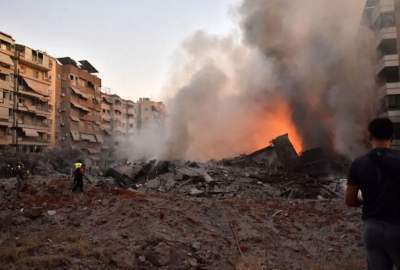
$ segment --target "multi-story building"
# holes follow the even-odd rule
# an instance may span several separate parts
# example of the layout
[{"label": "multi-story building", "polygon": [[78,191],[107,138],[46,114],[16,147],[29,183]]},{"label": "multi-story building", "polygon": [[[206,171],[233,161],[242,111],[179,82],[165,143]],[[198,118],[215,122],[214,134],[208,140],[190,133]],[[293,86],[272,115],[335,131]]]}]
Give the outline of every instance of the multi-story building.
[{"label": "multi-story building", "polygon": [[13,60],[15,43],[14,39],[10,36],[6,34],[0,32],[0,148],[6,148],[12,144],[12,115],[14,83],[14,68],[15,68]]},{"label": "multi-story building", "polygon": [[394,143],[395,147],[400,147],[400,71],[399,67],[400,59],[399,55],[400,47],[400,2],[396,0],[368,0],[364,9],[363,24],[371,29],[374,34],[374,44],[376,52],[376,64],[375,69],[377,85],[377,98],[379,98],[380,104],[379,112],[380,116],[389,117],[395,124],[395,137]]},{"label": "multi-story building", "polygon": [[137,103],[137,127],[139,130],[148,126],[156,124],[156,125],[160,125],[163,123],[166,116],[166,110],[165,105],[161,102],[159,102],[153,101],[148,98],[140,98],[138,102]]},{"label": "multi-story building", "polygon": [[122,138],[135,131],[136,125],[136,105],[133,101],[129,100],[123,99],[117,95],[111,94],[102,93],[102,113],[102,129],[104,133],[107,142],[106,149],[110,144],[116,143]]},{"label": "multi-story building", "polygon": [[59,145],[66,148],[80,150],[94,156],[100,152],[103,139],[101,132],[101,109],[102,105],[101,88],[101,79],[96,75],[98,72],[87,60],[76,62],[68,56],[63,58],[58,58],[59,66],[58,71],[58,75],[61,79],[61,89],[59,95],[57,115],[58,122],[57,131],[57,140]]},{"label": "multi-story building", "polygon": [[56,72],[55,59],[44,52],[32,49],[24,45],[16,44],[12,37],[2,33],[0,36],[1,43],[0,56],[1,65],[0,70],[0,105],[0,133],[1,135],[0,144],[4,146],[13,146],[23,151],[41,151],[41,150],[55,145],[51,135],[54,126],[54,116],[52,112],[54,109],[55,76]]},{"label": "multi-story building", "polygon": [[43,51],[35,50],[23,45],[17,44],[11,36],[0,32],[0,149],[11,148],[26,151],[38,151],[55,146],[66,149],[76,149],[86,152],[95,158],[102,148],[106,148],[133,133],[153,123],[162,123],[165,116],[165,106],[160,102],[156,102],[146,98],[142,98],[136,103],[130,100],[123,99],[116,95],[112,95],[101,92],[101,80],[97,75],[98,71],[86,60],[77,62],[68,57],[55,59]]}]

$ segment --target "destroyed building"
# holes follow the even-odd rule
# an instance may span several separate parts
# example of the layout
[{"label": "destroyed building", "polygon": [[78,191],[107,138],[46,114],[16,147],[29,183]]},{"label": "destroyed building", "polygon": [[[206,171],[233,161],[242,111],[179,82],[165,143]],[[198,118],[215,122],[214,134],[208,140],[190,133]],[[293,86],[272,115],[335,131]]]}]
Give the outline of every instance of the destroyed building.
[{"label": "destroyed building", "polygon": [[400,6],[395,4],[396,0],[368,0],[366,4],[362,24],[371,29],[374,35],[373,41],[376,54],[376,65],[375,69],[377,85],[376,96],[379,100],[379,115],[383,117],[389,117],[394,123],[395,127],[394,142],[394,146],[400,148],[400,74],[399,55],[400,41],[399,37],[400,29],[400,21],[398,17],[400,10]]},{"label": "destroyed building", "polygon": [[61,88],[58,105],[58,122],[57,140],[59,145],[67,149],[76,149],[94,156],[100,152],[103,139],[101,132],[101,79],[96,75],[98,72],[89,62],[85,60],[77,62],[67,56],[63,58],[58,58],[59,66],[59,76],[61,79]]},{"label": "destroyed building", "polygon": [[1,129],[2,138],[1,144],[15,147],[21,151],[37,151],[54,146],[55,140],[54,132],[55,126],[55,116],[53,112],[55,107],[56,69],[56,60],[44,52],[30,48],[20,44],[15,44],[13,38],[5,34],[1,34],[1,75],[1,105],[2,103],[1,116],[3,125]]}]

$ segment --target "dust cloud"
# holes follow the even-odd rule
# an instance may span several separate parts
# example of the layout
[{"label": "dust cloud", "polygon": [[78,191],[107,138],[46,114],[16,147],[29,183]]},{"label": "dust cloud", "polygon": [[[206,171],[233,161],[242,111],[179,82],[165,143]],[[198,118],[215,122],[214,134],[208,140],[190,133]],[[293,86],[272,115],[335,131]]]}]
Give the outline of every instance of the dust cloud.
[{"label": "dust cloud", "polygon": [[[244,0],[237,9],[238,32],[227,36],[214,36],[201,31],[196,32],[184,42],[177,62],[164,92],[168,115],[163,131],[157,131],[157,136],[146,136],[144,145],[154,146],[139,150],[147,155],[162,158],[204,160],[221,158],[249,152],[269,144],[270,139],[287,132],[298,150],[319,146],[353,157],[363,150],[363,129],[373,111],[370,106],[374,83],[372,50],[368,45],[369,33],[360,26],[364,1],[326,0]],[[137,145],[143,143],[135,137]],[[157,150],[152,149],[157,145]]]}]

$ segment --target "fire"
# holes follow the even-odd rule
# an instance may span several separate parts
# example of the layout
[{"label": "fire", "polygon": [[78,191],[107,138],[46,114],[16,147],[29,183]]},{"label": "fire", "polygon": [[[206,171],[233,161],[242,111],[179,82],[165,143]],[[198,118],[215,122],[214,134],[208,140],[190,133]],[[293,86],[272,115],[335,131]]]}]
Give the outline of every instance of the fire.
[{"label": "fire", "polygon": [[257,135],[257,139],[254,148],[255,150],[264,147],[273,139],[283,134],[289,134],[289,137],[297,153],[300,153],[303,149],[303,143],[301,137],[298,132],[291,118],[291,111],[287,103],[283,101],[278,101],[276,105],[272,111],[270,110],[264,115],[260,121],[260,129]]}]

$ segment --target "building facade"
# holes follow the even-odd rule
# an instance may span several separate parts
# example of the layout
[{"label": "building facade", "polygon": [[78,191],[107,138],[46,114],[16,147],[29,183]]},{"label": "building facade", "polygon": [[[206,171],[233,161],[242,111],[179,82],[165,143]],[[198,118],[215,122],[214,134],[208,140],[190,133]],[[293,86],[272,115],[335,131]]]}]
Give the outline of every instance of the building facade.
[{"label": "building facade", "polygon": [[104,149],[110,148],[121,140],[147,126],[162,123],[166,115],[163,103],[153,101],[147,98],[142,98],[137,102],[124,99],[114,94],[108,94],[101,91],[101,80],[98,76],[98,71],[86,60],[77,62],[69,57],[60,58],[56,59],[45,52],[19,44],[10,35],[0,32],[0,149],[14,149],[18,151],[35,152],[55,147],[65,149],[76,149],[95,157]]},{"label": "building facade", "polygon": [[400,0],[368,0],[365,7],[363,19],[363,24],[373,31],[374,38],[373,42],[376,50],[376,64],[375,68],[377,87],[377,97],[379,100],[379,115],[383,117],[389,117],[395,124],[394,147],[400,147],[400,64],[400,38]]},{"label": "building facade", "polygon": [[104,146],[106,149],[111,147],[120,140],[131,134],[135,132],[137,123],[136,103],[130,100],[123,99],[117,95],[113,94],[102,93],[102,109],[101,113],[102,117],[102,128],[106,143]]},{"label": "building facade", "polygon": [[15,52],[15,40],[10,36],[4,33],[0,33],[0,149],[6,148],[11,146],[13,142],[13,134],[12,130],[13,124],[13,103],[14,81],[14,74],[15,68],[13,59]]},{"label": "building facade", "polygon": [[10,35],[1,34],[1,86],[1,107],[0,111],[2,123],[6,122],[8,116],[7,127],[3,124],[0,131],[3,136],[0,140],[2,145],[12,146],[22,151],[40,151],[54,146],[55,138],[51,136],[55,124],[55,120],[53,112],[55,105],[55,84],[56,64],[55,59],[44,52],[30,48],[20,44],[16,44]]},{"label": "building facade", "polygon": [[153,101],[148,98],[140,98],[137,104],[137,123],[136,125],[139,130],[148,127],[152,125],[162,125],[165,119],[166,115],[166,110],[165,105],[161,102]]},{"label": "building facade", "polygon": [[102,105],[101,92],[101,79],[96,75],[98,72],[87,60],[76,62],[72,59],[68,57],[63,58],[58,58],[58,76],[61,81],[58,102],[57,119],[58,119],[56,135],[58,145],[68,149],[75,149],[94,156],[100,152],[103,141],[103,137],[101,133],[101,109]]}]

